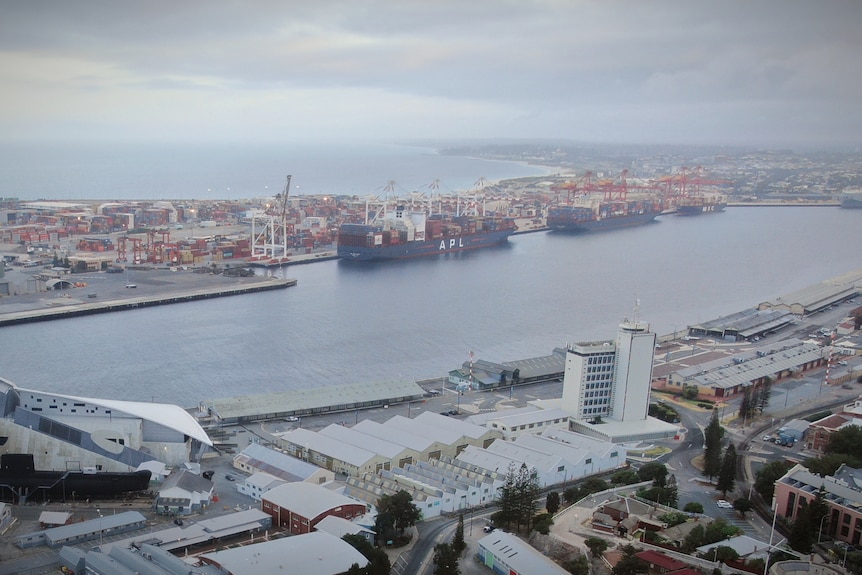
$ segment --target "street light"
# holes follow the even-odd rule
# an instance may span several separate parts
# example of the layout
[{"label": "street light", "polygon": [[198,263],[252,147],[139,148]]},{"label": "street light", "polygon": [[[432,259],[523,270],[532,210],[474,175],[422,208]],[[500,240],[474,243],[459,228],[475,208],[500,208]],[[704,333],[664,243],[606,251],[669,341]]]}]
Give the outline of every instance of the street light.
[{"label": "street light", "polygon": [[823,522],[828,516],[828,514],[825,514],[821,519],[818,534],[818,539],[817,543],[820,544],[822,535],[823,523]]},{"label": "street light", "polygon": [[99,515],[99,545],[101,551],[101,549],[103,540],[102,537],[102,514],[99,508],[97,508],[97,512]]}]

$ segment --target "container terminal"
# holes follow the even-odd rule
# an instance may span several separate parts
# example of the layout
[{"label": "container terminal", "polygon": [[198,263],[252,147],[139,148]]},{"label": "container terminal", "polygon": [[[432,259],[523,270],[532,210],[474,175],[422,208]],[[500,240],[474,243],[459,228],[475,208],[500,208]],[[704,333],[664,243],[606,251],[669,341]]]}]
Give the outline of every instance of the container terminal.
[{"label": "container terminal", "polygon": [[87,283],[87,274],[80,274],[81,281],[71,279],[68,275],[50,279],[46,283],[50,285],[50,291],[30,293],[0,298],[0,327],[12,325],[177,303],[289,288],[298,284],[296,279],[282,279],[242,274],[227,274],[197,273],[193,271],[150,268],[140,268],[116,274],[99,274],[99,282]]}]

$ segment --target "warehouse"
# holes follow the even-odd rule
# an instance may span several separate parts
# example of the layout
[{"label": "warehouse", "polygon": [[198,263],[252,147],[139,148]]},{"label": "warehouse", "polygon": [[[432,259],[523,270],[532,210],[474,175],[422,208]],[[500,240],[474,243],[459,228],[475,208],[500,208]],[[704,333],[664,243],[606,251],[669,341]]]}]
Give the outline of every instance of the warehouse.
[{"label": "warehouse", "polygon": [[335,480],[334,473],[315,465],[310,464],[299,459],[263,446],[257,443],[252,443],[233,458],[233,466],[244,473],[251,474],[259,472],[265,473],[284,482],[303,481],[320,484]]},{"label": "warehouse", "polygon": [[541,573],[545,575],[569,575],[567,571],[534,548],[514,535],[505,532],[501,530],[496,530],[479,540],[478,560],[494,573],[500,575]]},{"label": "warehouse", "polygon": [[733,357],[722,358],[669,373],[667,387],[682,390],[687,387],[697,387],[699,397],[711,398],[721,398],[734,396],[747,387],[758,385],[768,380],[775,381],[825,365],[826,361],[824,349],[819,345],[794,339],[788,339],[751,351],[740,353]]},{"label": "warehouse", "polygon": [[431,412],[424,412],[412,419],[396,416],[381,424],[366,421],[349,428],[336,424],[331,425],[317,433],[300,428],[277,434],[279,446],[291,455],[335,472],[353,476],[398,468],[419,461],[426,461],[443,457],[453,458],[469,445],[486,446],[501,436],[501,432]]},{"label": "warehouse", "polygon": [[349,476],[353,476],[390,468],[392,464],[391,460],[382,455],[376,454],[368,450],[351,445],[345,444],[333,438],[302,428],[298,428],[277,435],[279,447],[293,456],[331,471]]},{"label": "warehouse", "polygon": [[311,532],[319,521],[328,516],[334,516],[349,520],[366,513],[366,505],[358,501],[313,484],[299,482],[283,484],[265,493],[262,498],[262,510],[272,517],[273,525],[277,527],[286,527],[293,535]]},{"label": "warehouse", "polygon": [[223,571],[232,575],[253,575],[283,573],[293,573],[305,575],[336,575],[348,572],[354,563],[364,568],[368,563],[368,559],[347,542],[325,532],[314,532],[294,537],[290,537],[204,554],[199,557],[203,564],[218,565]]}]

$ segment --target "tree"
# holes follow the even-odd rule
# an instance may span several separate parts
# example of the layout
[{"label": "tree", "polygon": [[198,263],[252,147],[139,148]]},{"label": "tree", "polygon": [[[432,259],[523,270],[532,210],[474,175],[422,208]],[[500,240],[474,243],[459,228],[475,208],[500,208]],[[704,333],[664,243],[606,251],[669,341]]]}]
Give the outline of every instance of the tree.
[{"label": "tree", "polygon": [[391,522],[392,529],[397,530],[399,535],[402,535],[407,528],[411,527],[421,520],[421,512],[417,506],[413,503],[412,497],[406,490],[401,490],[393,495],[383,495],[377,500],[378,518],[379,521],[381,515],[387,518],[382,526],[386,527]]},{"label": "tree", "polygon": [[664,487],[667,475],[667,468],[663,463],[657,462],[648,462],[637,471],[638,477],[641,481],[653,481],[654,487]]},{"label": "tree", "polygon": [[719,542],[742,533],[738,527],[729,524],[722,518],[718,518],[709,524],[704,530],[703,543],[700,545],[710,545],[708,544]]},{"label": "tree", "polygon": [[593,557],[599,557],[607,550],[609,545],[607,541],[598,537],[592,536],[585,539],[585,544]]},{"label": "tree", "polygon": [[844,464],[854,468],[862,467],[862,462],[851,455],[843,453],[829,453],[816,458],[810,458],[803,461],[803,466],[807,467],[810,472],[822,476],[832,476],[840,466]]},{"label": "tree", "polygon": [[745,514],[753,508],[751,501],[747,498],[741,497],[733,500],[733,508],[737,511],[745,518]]},{"label": "tree", "polygon": [[790,464],[784,460],[779,460],[768,463],[756,473],[754,487],[765,501],[771,502],[774,492],[774,483],[790,469]]},{"label": "tree", "polygon": [[703,545],[705,540],[705,530],[703,526],[699,524],[692,529],[691,529],[682,542],[681,549],[684,553],[689,554],[693,552],[697,548]]},{"label": "tree", "polygon": [[718,562],[725,563],[739,558],[739,556],[735,549],[728,546],[720,545],[707,551],[705,558],[712,560],[713,559]]},{"label": "tree", "polygon": [[548,513],[542,513],[533,517],[532,520],[533,529],[538,532],[542,534],[546,535],[550,532],[550,528],[553,524],[553,516]]},{"label": "tree", "polygon": [[559,510],[560,506],[560,497],[559,493],[555,491],[552,491],[548,493],[546,500],[546,505],[545,505],[547,512],[553,515]]},{"label": "tree", "polygon": [[696,513],[701,514],[704,512],[704,508],[702,504],[698,502],[689,502],[684,505],[683,511],[690,513]]},{"label": "tree", "polygon": [[852,456],[857,460],[862,460],[862,427],[855,425],[849,425],[838,430],[831,435],[827,446],[824,451],[826,454],[844,454]]},{"label": "tree", "polygon": [[791,529],[788,538],[788,544],[795,550],[801,553],[810,553],[813,541],[812,533],[817,527],[812,524],[806,500],[802,499],[799,511],[797,515],[796,520],[792,522]]},{"label": "tree", "polygon": [[624,469],[613,474],[611,478],[611,483],[615,485],[628,485],[639,482],[640,480],[638,473],[630,469]]},{"label": "tree", "polygon": [[768,406],[769,400],[771,393],[772,378],[765,376],[759,390],[757,401],[757,409],[762,414]]},{"label": "tree", "polygon": [[718,412],[716,408],[713,412],[711,419],[704,432],[704,467],[703,474],[711,480],[713,477],[717,476],[721,468],[721,441],[724,434],[724,429],[722,428],[718,419]]},{"label": "tree", "polygon": [[[351,545],[365,557],[369,560],[369,565],[355,573],[365,575],[389,575],[391,568],[389,557],[383,549],[374,546],[363,537],[359,535],[348,534],[342,538]],[[348,572],[352,575],[354,573]]]},{"label": "tree", "polygon": [[561,565],[564,569],[573,575],[588,575],[590,570],[587,558],[583,555],[580,555],[576,558],[565,562]]},{"label": "tree", "polygon": [[536,512],[537,508],[536,500],[537,500],[540,492],[540,488],[538,480],[538,475],[535,469],[528,468],[526,463],[522,463],[517,476],[515,486],[517,501],[517,520],[516,522],[519,528],[522,524],[529,529],[531,525],[531,521]]},{"label": "tree", "polygon": [[451,544],[456,553],[461,554],[467,547],[464,537],[464,518],[463,514],[459,514],[457,527],[454,535]]},{"label": "tree", "polygon": [[394,539],[395,534],[394,517],[388,513],[378,512],[378,513],[375,519],[374,530],[375,531],[378,545],[382,545],[391,540]]},{"label": "tree", "polygon": [[450,544],[444,543],[435,546],[435,550],[433,558],[433,563],[434,567],[433,572],[434,575],[460,575],[461,572],[458,563],[459,555]]},{"label": "tree", "polygon": [[[514,464],[510,465],[503,485],[499,489],[499,498],[500,510],[494,516],[496,523],[505,523],[507,528],[513,521],[519,529],[522,525],[528,528],[536,511],[536,502],[538,498],[540,489],[538,481],[538,475],[535,469],[527,468],[526,464],[522,463],[520,468],[516,469]],[[572,501],[567,498],[571,495],[567,489],[565,495],[568,501]]]},{"label": "tree", "polygon": [[747,417],[750,411],[751,401],[751,395],[750,388],[745,388],[743,391],[743,395],[740,401],[740,405],[738,411],[738,416],[744,421]]},{"label": "tree", "polygon": [[636,549],[629,544],[622,548],[623,556],[621,560],[613,567],[613,575],[634,575],[647,572],[648,566],[645,562],[635,557]]},{"label": "tree", "polygon": [[725,452],[718,478],[716,486],[717,490],[721,491],[725,498],[728,491],[733,491],[735,483],[737,468],[737,457],[736,450],[733,444],[729,444]]},{"label": "tree", "polygon": [[[515,466],[514,462],[509,465],[503,484],[498,490],[499,511],[494,514],[494,522],[498,524],[504,524],[508,528],[512,521],[516,519],[517,515],[517,495],[515,487],[516,476],[515,475]],[[568,497],[568,489],[566,493],[566,501],[573,502]]]}]

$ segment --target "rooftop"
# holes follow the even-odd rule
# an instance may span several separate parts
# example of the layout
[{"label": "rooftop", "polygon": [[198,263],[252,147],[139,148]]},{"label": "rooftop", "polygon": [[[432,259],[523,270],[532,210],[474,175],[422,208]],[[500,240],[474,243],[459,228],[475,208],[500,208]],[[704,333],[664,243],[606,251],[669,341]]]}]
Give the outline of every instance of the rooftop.
[{"label": "rooftop", "polygon": [[290,415],[310,412],[329,407],[361,405],[370,402],[382,402],[421,397],[424,397],[424,390],[414,382],[401,381],[339,386],[319,386],[273,394],[266,394],[209,400],[205,403],[210,406],[218,417],[225,420],[234,420],[246,418],[256,418],[274,414]]},{"label": "rooftop", "polygon": [[500,530],[496,530],[478,541],[480,548],[487,549],[506,564],[511,572],[520,573],[541,573],[545,575],[567,575],[568,572],[531,546],[514,535]]},{"label": "rooftop", "polygon": [[264,499],[300,515],[308,519],[312,519],[332,509],[346,505],[364,505],[363,503],[332,491],[321,486],[309,483],[297,482],[295,483],[288,483],[278,486],[264,494]]},{"label": "rooftop", "polygon": [[354,563],[364,567],[369,561],[348,543],[328,533],[318,531],[305,534],[201,555],[206,562],[220,565],[233,575],[257,575],[261,573],[300,573],[304,575],[332,575],[347,572]]}]

